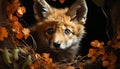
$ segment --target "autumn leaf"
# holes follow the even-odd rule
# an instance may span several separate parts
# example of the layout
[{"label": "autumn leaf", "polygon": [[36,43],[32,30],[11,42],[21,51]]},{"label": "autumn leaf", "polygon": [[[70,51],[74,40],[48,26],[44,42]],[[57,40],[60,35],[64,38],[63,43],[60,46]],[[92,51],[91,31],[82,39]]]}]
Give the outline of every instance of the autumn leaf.
[{"label": "autumn leaf", "polygon": [[14,14],[14,13],[20,5],[20,4],[19,0],[12,0],[12,2],[11,3],[7,2],[7,6],[6,11],[7,9],[7,14],[8,16],[12,14]]},{"label": "autumn leaf", "polygon": [[30,69],[39,69],[39,65],[38,62],[34,62],[34,63],[29,65]]},{"label": "autumn leaf", "polygon": [[95,40],[91,42],[90,45],[95,48],[97,47],[98,48],[103,48],[104,42],[100,42],[97,40]]},{"label": "autumn leaf", "polygon": [[8,37],[8,33],[6,28],[4,27],[0,27],[0,41],[3,41],[5,37],[6,39]]},{"label": "autumn leaf", "polygon": [[[43,53],[41,57],[41,55],[36,53],[37,54],[33,54],[33,56],[36,56],[34,57],[38,60],[37,61],[31,64],[30,65],[30,69],[42,69],[40,68],[45,69],[47,68],[48,69],[52,69],[53,65],[52,67],[52,59],[48,57],[50,56],[50,55],[46,53]],[[44,67],[45,67],[46,68],[44,68]]]},{"label": "autumn leaf", "polygon": [[19,7],[18,6],[16,14],[18,17],[22,17],[23,15],[26,11],[25,7],[23,6]]},{"label": "autumn leaf", "polygon": [[117,58],[115,54],[111,51],[112,52],[110,52],[107,54],[103,55],[102,60],[102,64],[103,66],[108,68],[109,69],[114,69],[115,64],[117,60]]},{"label": "autumn leaf", "polygon": [[89,44],[93,47],[97,47],[97,46],[99,42],[98,40],[95,40],[93,41]]},{"label": "autumn leaf", "polygon": [[16,34],[16,38],[20,39],[23,38],[23,33],[21,32]]},{"label": "autumn leaf", "polygon": [[88,55],[86,56],[91,57],[96,53],[96,50],[92,48],[90,48],[89,51]]},{"label": "autumn leaf", "polygon": [[89,51],[88,55],[86,56],[91,57],[91,61],[94,62],[97,60],[95,59],[101,55],[102,57],[105,53],[105,50],[103,46],[104,44],[104,42],[100,42],[97,40],[95,40],[90,43],[93,48],[90,48]]},{"label": "autumn leaf", "polygon": [[20,33],[23,27],[22,26],[18,21],[16,21],[11,24],[12,28],[12,31],[18,33]]},{"label": "autumn leaf", "polygon": [[109,61],[105,60],[102,62],[102,66],[105,67],[109,65]]},{"label": "autumn leaf", "polygon": [[100,42],[100,44],[96,46],[99,48],[102,49],[104,45],[104,42]]},{"label": "autumn leaf", "polygon": [[112,47],[113,48],[117,49],[115,50],[120,49],[120,42],[119,41],[115,43]]},{"label": "autumn leaf", "polygon": [[44,53],[43,52],[42,57],[46,59],[45,60],[51,63],[52,63],[52,59],[50,58],[50,54],[48,53]]},{"label": "autumn leaf", "polygon": [[25,39],[27,39],[27,38],[30,34],[30,30],[27,28],[23,28],[22,31],[23,34]]},{"label": "autumn leaf", "polygon": [[108,58],[111,62],[113,65],[115,63],[117,59],[116,55],[112,52],[109,53],[109,58]]}]

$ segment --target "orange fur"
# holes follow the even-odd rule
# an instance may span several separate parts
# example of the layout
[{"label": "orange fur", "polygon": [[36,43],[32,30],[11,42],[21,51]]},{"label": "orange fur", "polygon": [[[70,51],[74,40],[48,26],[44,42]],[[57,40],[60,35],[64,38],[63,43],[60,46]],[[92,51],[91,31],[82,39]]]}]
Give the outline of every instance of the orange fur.
[{"label": "orange fur", "polygon": [[[52,10],[53,10],[47,18],[42,21],[39,22],[35,29],[34,33],[36,41],[38,46],[37,51],[39,53],[47,52],[51,54],[51,58],[52,57],[54,61],[70,61],[74,60],[75,57],[78,52],[79,46],[80,41],[83,36],[84,32],[84,26],[80,23],[76,21],[70,21],[70,16],[67,16],[66,13],[68,10],[67,8],[63,9],[57,9],[53,8]],[[59,48],[56,48],[54,45],[55,42],[61,45],[60,46]],[[51,33],[52,30],[52,35]]]}]

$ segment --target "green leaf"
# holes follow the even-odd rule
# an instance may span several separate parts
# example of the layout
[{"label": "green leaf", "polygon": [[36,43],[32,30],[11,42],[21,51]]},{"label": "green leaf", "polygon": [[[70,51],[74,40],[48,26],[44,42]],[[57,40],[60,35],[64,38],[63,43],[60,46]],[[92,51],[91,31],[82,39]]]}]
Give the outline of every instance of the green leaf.
[{"label": "green leaf", "polygon": [[18,60],[19,58],[18,54],[20,50],[18,49],[14,49],[13,52],[13,56],[15,60]]},{"label": "green leaf", "polygon": [[30,55],[28,55],[28,56],[25,60],[24,65],[23,63],[22,69],[25,69],[26,66],[32,63],[32,60]]},{"label": "green leaf", "polygon": [[9,59],[13,56],[12,55],[9,51],[9,50],[5,48],[3,51],[3,57],[5,64],[10,65],[8,64],[12,63],[11,59]]},{"label": "green leaf", "polygon": [[104,6],[104,0],[92,0],[97,6],[102,7]]}]

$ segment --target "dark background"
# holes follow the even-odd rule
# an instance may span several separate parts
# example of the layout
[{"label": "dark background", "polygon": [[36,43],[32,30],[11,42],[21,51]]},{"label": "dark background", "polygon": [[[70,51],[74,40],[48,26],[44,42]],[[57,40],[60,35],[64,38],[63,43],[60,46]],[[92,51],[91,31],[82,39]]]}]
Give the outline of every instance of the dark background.
[{"label": "dark background", "polygon": [[[103,12],[101,7],[99,7],[96,5],[90,0],[86,0],[88,8],[88,12],[87,19],[85,26],[86,34],[83,39],[81,43],[80,42],[81,47],[80,50],[81,48],[80,54],[81,52],[83,56],[84,55],[88,53],[88,49],[90,48],[90,42],[94,40],[104,41],[106,44],[106,42],[108,39],[106,34],[107,20]],[[34,15],[33,12],[33,0],[21,0],[22,5],[25,6],[27,11],[24,15],[20,20],[23,24],[25,26],[30,26],[34,24],[35,24],[35,19],[33,15]],[[54,7],[59,8],[69,7],[75,0],[65,0],[65,1],[62,5],[59,1],[59,0],[54,1],[50,0],[46,0],[50,5]]]}]

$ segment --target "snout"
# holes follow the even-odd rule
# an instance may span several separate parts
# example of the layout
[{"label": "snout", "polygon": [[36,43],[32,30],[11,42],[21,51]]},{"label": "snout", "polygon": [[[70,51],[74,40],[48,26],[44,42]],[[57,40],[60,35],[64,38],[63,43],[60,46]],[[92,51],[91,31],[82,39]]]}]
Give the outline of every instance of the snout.
[{"label": "snout", "polygon": [[59,49],[61,44],[57,42],[53,42],[53,46],[57,49]]}]

